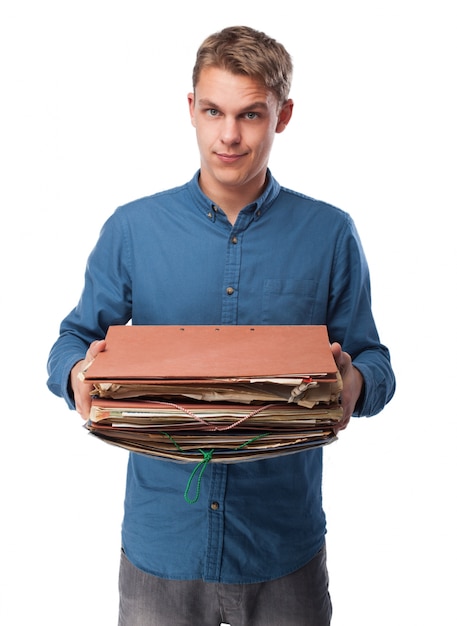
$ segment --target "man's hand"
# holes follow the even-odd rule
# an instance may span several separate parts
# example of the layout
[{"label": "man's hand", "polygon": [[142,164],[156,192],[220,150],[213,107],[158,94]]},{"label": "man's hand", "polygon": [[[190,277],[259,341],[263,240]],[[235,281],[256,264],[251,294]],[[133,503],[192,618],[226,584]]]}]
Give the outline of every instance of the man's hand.
[{"label": "man's hand", "polygon": [[79,374],[83,372],[92,362],[98,353],[104,350],[106,346],[106,340],[93,341],[88,350],[84,359],[76,363],[71,372],[71,385],[73,390],[76,410],[84,420],[88,420],[91,406],[91,386],[80,379]]},{"label": "man's hand", "polygon": [[343,389],[341,397],[343,412],[343,417],[336,427],[336,430],[342,430],[346,428],[353,413],[358,400],[363,388],[363,377],[359,370],[353,366],[351,356],[347,353],[343,351],[340,344],[335,342],[331,346],[332,351],[334,358],[343,380]]}]

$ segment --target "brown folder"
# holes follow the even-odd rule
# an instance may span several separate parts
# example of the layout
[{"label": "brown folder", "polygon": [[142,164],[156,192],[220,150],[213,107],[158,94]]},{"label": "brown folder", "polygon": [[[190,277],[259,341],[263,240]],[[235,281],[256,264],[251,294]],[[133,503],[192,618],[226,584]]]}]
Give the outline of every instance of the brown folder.
[{"label": "brown folder", "polygon": [[244,326],[238,325],[216,326],[111,326],[106,335],[107,345],[106,350],[100,353],[85,373],[87,382],[102,381],[138,381],[171,379],[192,380],[292,377],[302,378],[307,376],[335,378],[337,369],[330,347],[326,326]]}]

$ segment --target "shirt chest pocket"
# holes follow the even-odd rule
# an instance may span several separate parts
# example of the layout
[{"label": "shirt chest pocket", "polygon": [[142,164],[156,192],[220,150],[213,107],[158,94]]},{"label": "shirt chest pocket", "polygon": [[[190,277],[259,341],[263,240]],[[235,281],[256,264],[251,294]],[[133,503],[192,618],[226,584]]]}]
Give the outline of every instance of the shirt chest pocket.
[{"label": "shirt chest pocket", "polygon": [[300,324],[300,325],[322,323],[322,321],[316,319],[316,297],[318,286],[317,280],[309,279],[265,279],[263,287],[262,304],[262,324],[272,325],[277,324],[285,325],[289,324],[293,325]]}]

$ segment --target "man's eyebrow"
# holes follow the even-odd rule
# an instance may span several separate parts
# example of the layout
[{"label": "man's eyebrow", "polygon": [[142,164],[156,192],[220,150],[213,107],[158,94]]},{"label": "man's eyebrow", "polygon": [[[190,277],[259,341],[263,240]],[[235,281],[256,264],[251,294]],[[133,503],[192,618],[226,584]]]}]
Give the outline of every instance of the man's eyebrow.
[{"label": "man's eyebrow", "polygon": [[218,109],[218,105],[214,103],[207,99],[199,99],[198,101],[198,105],[201,107],[207,107],[213,109]]},{"label": "man's eyebrow", "polygon": [[268,109],[268,105],[263,101],[257,101],[251,103],[247,106],[242,109],[242,111],[249,111],[257,109],[264,109],[264,110]]},{"label": "man's eyebrow", "polygon": [[[269,106],[263,101],[255,101],[242,108],[239,112],[248,112],[257,109],[261,109],[266,110]],[[219,105],[207,99],[203,98],[198,100],[198,105],[201,107],[206,107],[211,109],[220,110]]]}]

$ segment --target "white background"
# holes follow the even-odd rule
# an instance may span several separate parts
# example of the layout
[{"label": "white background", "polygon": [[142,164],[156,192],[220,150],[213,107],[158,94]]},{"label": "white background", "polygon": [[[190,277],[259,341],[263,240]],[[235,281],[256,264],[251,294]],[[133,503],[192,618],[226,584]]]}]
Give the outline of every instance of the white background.
[{"label": "white background", "polygon": [[456,574],[455,449],[457,419],[454,346],[456,271],[455,237],[456,181],[455,21],[449,1],[365,0],[270,3],[258,0],[221,3],[193,1],[173,3],[133,0],[25,1],[3,2],[0,15],[2,275],[2,365],[0,623],[5,626],[23,626],[27,624],[109,626],[116,624],[118,559],[126,454],[87,436],[79,417],[46,390],[46,359],[62,318],[75,305],[80,293],[85,262],[105,219],[123,202],[187,181],[198,167],[198,155],[186,103],[196,48],[206,35],[225,26],[244,23],[265,31],[286,45],[296,62],[293,91],[296,112],[285,134],[278,135],[270,167],[283,185],[336,204],[352,214],[360,232],[372,272],[373,305],[382,340],[390,347],[399,387],[393,402],[377,418],[354,420],[338,441],[327,448],[324,497],[328,520],[328,548],[335,626],[444,626],[456,624],[454,611]]}]

